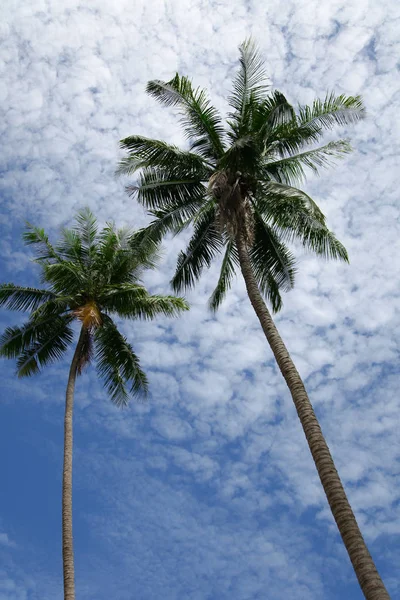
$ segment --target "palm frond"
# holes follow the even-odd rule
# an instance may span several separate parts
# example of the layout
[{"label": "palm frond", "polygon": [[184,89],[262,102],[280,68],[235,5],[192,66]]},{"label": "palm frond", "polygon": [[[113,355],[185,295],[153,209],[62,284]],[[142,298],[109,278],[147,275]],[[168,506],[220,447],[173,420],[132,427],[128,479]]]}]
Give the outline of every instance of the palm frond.
[{"label": "palm frond", "polygon": [[[40,318],[35,318],[31,317],[26,323],[20,326],[7,327],[0,337],[0,356],[7,358],[15,358],[35,343],[49,331],[55,318],[54,313]],[[56,315],[56,318],[67,318],[67,315]]]},{"label": "palm frond", "polygon": [[80,354],[78,358],[77,372],[80,376],[84,368],[91,363],[93,355],[93,331],[89,328],[85,327],[83,330],[82,342]]},{"label": "palm frond", "polygon": [[35,245],[36,247],[37,256],[35,262],[50,260],[61,260],[57,252],[50,242],[48,237],[43,228],[36,227],[28,222],[26,224],[27,231],[24,232],[22,237],[26,245]]},{"label": "palm frond", "polygon": [[266,74],[263,61],[255,44],[251,39],[247,39],[239,48],[240,56],[240,66],[237,74],[233,82],[233,89],[232,93],[228,99],[229,104],[235,111],[230,114],[231,124],[236,131],[240,131],[245,119],[248,106],[250,102],[257,104],[263,101],[268,90],[266,82]]},{"label": "palm frond", "polygon": [[190,79],[177,74],[171,81],[165,82],[158,80],[150,81],[147,85],[147,93],[155,98],[164,105],[178,107],[182,116],[182,122],[186,135],[190,142],[190,149],[194,150],[206,159],[216,160],[223,155],[224,149],[223,139],[224,131],[221,118],[217,111],[211,104],[205,91],[199,88],[193,89]]},{"label": "palm frond", "polygon": [[341,159],[347,154],[351,152],[352,148],[347,140],[339,140],[330,142],[324,146],[294,155],[285,157],[279,160],[268,160],[268,157],[264,162],[265,174],[279,182],[291,184],[300,181],[306,177],[306,173],[304,167],[308,168],[318,175],[320,167],[327,167],[337,160]]},{"label": "palm frond", "polygon": [[134,278],[139,279],[143,271],[149,269],[154,269],[157,267],[162,256],[162,252],[160,248],[160,240],[142,234],[143,230],[138,230],[129,236],[129,246],[133,261],[137,263],[134,269]]},{"label": "palm frond", "polygon": [[335,125],[345,125],[354,123],[365,117],[366,113],[361,96],[347,96],[343,94],[337,96],[333,93],[329,93],[323,101],[316,99],[311,106],[300,106],[298,112],[298,122],[303,126],[319,128],[330,129]]},{"label": "palm frond", "polygon": [[118,292],[113,293],[104,305],[105,309],[110,310],[122,317],[133,319],[151,320],[160,315],[171,317],[177,316],[183,311],[188,310],[188,305],[183,298],[172,296],[151,295],[147,293],[140,296],[130,295],[129,290],[122,289]]},{"label": "palm frond", "polygon": [[[126,339],[118,330],[112,319],[103,313],[103,325],[95,331],[94,335],[95,347],[95,355],[97,371],[113,403],[119,406],[127,406],[129,399],[129,393],[134,396],[142,394],[146,396],[148,389],[148,382],[145,374],[140,367],[139,359]],[[126,385],[131,385],[128,393]]]},{"label": "palm frond", "polygon": [[149,238],[155,241],[161,241],[164,236],[169,233],[176,235],[193,223],[201,210],[202,205],[204,205],[204,197],[187,203],[169,207],[162,210],[149,211],[149,215],[156,217],[144,230]]},{"label": "palm frond", "polygon": [[98,228],[97,223],[97,219],[90,210],[87,206],[86,208],[80,210],[75,218],[77,224],[75,229],[79,236],[82,241],[82,244],[89,250],[94,244],[96,239]]},{"label": "palm frond", "polygon": [[273,90],[269,95],[260,105],[256,115],[257,119],[256,125],[261,134],[267,129],[272,130],[276,129],[279,126],[292,124],[296,118],[295,111],[293,107],[282,93],[277,90]]},{"label": "palm frond", "polygon": [[280,239],[284,242],[300,241],[305,248],[325,258],[331,258],[348,262],[348,255],[345,248],[327,228],[324,215],[313,200],[301,190],[280,184],[272,183],[264,187],[264,195],[254,200],[258,211],[274,228],[278,228]]},{"label": "palm frond", "polygon": [[57,251],[61,257],[62,261],[77,261],[84,264],[85,253],[83,252],[81,236],[79,234],[75,229],[61,228],[61,238],[57,245]]},{"label": "palm frond", "polygon": [[215,289],[209,299],[209,308],[214,312],[218,309],[231,286],[232,279],[235,273],[235,264],[238,265],[238,255],[234,240],[230,239],[227,244],[225,253],[222,261],[219,278]]},{"label": "palm frond", "polygon": [[41,305],[55,298],[55,294],[51,290],[33,288],[20,286],[10,283],[0,285],[0,305],[9,310],[23,311],[23,312],[36,310]]},{"label": "palm frond", "polygon": [[58,295],[67,296],[71,296],[82,293],[82,292],[88,284],[87,275],[82,269],[81,264],[71,261],[65,261],[58,263],[48,263],[43,265],[42,272],[42,280],[50,283],[54,292]]},{"label": "palm frond", "polygon": [[200,277],[204,267],[209,267],[212,261],[218,253],[222,250],[224,243],[223,237],[216,224],[216,209],[214,205],[210,204],[207,211],[202,213],[201,218],[196,219],[193,234],[185,252],[181,252],[178,257],[176,270],[173,278],[171,282],[174,292],[193,287],[196,282]]},{"label": "palm frond", "polygon": [[263,154],[265,160],[274,160],[302,152],[306,148],[313,144],[319,142],[323,134],[322,129],[315,126],[299,125],[296,119],[292,121],[279,124],[274,127],[267,126],[260,129],[258,138]]},{"label": "palm frond", "polygon": [[173,296],[168,296],[150,295],[144,287],[140,285],[130,284],[124,284],[118,285],[114,284],[105,288],[99,300],[105,311],[117,314],[121,317],[129,318],[152,319],[159,314],[167,316],[177,316],[179,312],[188,309],[188,305],[184,299]]},{"label": "palm frond", "polygon": [[274,226],[281,227],[290,226],[286,224],[285,218],[300,211],[307,211],[317,220],[323,225],[325,225],[325,216],[312,198],[302,190],[285,184],[270,181],[268,182],[259,182],[259,193],[253,201],[258,213],[266,220]]},{"label": "palm frond", "polygon": [[139,179],[137,183],[126,188],[129,194],[136,196],[139,203],[152,210],[160,209],[161,210],[170,205],[182,204],[197,199],[202,199],[206,191],[204,183],[196,177],[194,177],[190,174],[181,174],[178,176],[171,169],[170,171],[156,168],[147,168],[139,175]]},{"label": "palm frond", "polygon": [[191,173],[200,179],[206,177],[210,168],[203,158],[198,154],[181,150],[177,147],[158,140],[151,139],[141,136],[130,136],[120,141],[120,147],[128,151],[129,156],[121,160],[117,170],[117,174],[131,175],[139,169],[149,167],[166,169],[170,170],[172,165],[181,172]]},{"label": "palm frond", "polygon": [[[70,326],[72,320],[72,316],[67,315],[63,316],[57,316],[36,322],[28,322],[26,328],[10,328],[6,333],[9,339],[4,341],[1,348],[1,352],[4,356],[11,357],[14,351],[14,356],[18,355],[17,366],[17,373],[18,377],[23,377],[30,376],[41,371],[43,367],[60,359],[66,351],[73,338],[73,332]],[[19,343],[20,351],[16,354],[15,348]],[[28,345],[28,338],[31,340]]]},{"label": "palm frond", "polygon": [[272,308],[276,312],[280,309],[282,302],[279,290],[288,291],[294,286],[295,266],[295,260],[293,255],[281,240],[278,232],[266,222],[256,208],[254,212],[254,243],[250,250],[250,258],[255,276],[261,291],[266,298],[272,303]]}]

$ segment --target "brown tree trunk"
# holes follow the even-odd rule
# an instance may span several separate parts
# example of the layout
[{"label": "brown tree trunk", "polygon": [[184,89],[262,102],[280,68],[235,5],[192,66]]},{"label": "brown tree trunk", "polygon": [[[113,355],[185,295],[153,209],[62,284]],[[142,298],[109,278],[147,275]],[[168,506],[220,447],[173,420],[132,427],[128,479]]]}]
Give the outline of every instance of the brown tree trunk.
[{"label": "brown tree trunk", "polygon": [[336,469],[333,460],[301,378],[278,331],[261,295],[253,272],[247,247],[242,232],[238,232],[236,239],[241,269],[249,298],[272,350],[280,370],[288,386],[322,484],[332,512],[362,590],[367,600],[391,600],[389,595],[372,559],[364,540]]},{"label": "brown tree trunk", "polygon": [[74,561],[73,542],[72,519],[72,470],[73,448],[73,414],[74,392],[75,384],[84,335],[84,327],[82,327],[78,341],[71,364],[66,392],[66,398],[64,424],[64,458],[63,471],[62,494],[62,544],[63,566],[64,592],[64,600],[75,600]]}]

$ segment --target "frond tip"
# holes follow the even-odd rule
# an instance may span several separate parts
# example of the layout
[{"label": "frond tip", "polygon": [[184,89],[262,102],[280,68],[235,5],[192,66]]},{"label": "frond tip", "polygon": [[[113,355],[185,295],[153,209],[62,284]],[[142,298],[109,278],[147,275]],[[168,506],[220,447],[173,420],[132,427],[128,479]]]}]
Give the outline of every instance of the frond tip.
[{"label": "frond tip", "polygon": [[105,386],[113,403],[119,406],[126,406],[129,400],[128,385],[130,394],[134,396],[141,395],[147,395],[148,389],[148,382],[145,374],[140,367],[139,359],[126,339],[118,330],[111,318],[103,314],[103,326],[97,329],[95,333],[96,357],[97,371]]}]

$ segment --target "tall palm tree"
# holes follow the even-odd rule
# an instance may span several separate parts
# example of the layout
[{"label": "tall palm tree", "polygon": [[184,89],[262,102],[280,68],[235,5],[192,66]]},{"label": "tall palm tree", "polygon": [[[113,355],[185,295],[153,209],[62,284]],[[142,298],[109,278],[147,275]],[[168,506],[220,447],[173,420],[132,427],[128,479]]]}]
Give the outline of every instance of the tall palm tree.
[{"label": "tall palm tree", "polygon": [[253,42],[249,40],[240,46],[240,68],[233,82],[233,91],[228,100],[231,110],[225,126],[218,112],[211,104],[204,89],[194,88],[188,77],[176,75],[170,82],[155,80],[148,83],[146,91],[163,105],[177,108],[190,149],[183,150],[162,141],[134,135],[120,141],[127,154],[118,167],[119,174],[138,174],[135,183],[127,188],[154,218],[148,227],[140,232],[142,239],[157,241],[169,232],[177,234],[191,224],[194,230],[185,252],[180,253],[172,283],[175,290],[192,287],[206,267],[223,251],[222,264],[217,285],[210,299],[210,307],[215,311],[225,296],[237,266],[241,270],[249,298],[290,391],[327,498],[365,597],[371,600],[383,600],[389,597],[364,541],[301,378],[275,325],[264,299],[270,302],[275,313],[282,307],[281,291],[289,290],[294,284],[295,267],[294,256],[287,246],[287,242],[298,241],[306,248],[324,257],[348,261],[347,251],[327,227],[323,213],[312,199],[295,185],[305,177],[307,168],[315,171],[352,150],[347,140],[332,141],[316,147],[325,129],[356,122],[365,115],[361,97],[329,94],[323,101],[315,100],[311,106],[300,106],[296,111],[281,92],[270,90],[266,82],[263,63]]},{"label": "tall palm tree", "polygon": [[110,223],[99,233],[95,217],[86,209],[76,216],[76,228],[62,230],[61,241],[54,247],[43,230],[29,225],[24,237],[26,244],[34,244],[38,250],[36,261],[40,266],[42,281],[48,286],[38,289],[11,284],[0,285],[0,305],[11,310],[30,311],[29,320],[20,327],[8,327],[0,338],[0,356],[17,359],[17,377],[26,377],[38,373],[47,365],[61,359],[74,338],[72,326],[75,321],[79,323],[80,331],[70,367],[66,391],[64,430],[64,455],[62,497],[62,545],[65,600],[75,600],[73,539],[72,532],[72,466],[73,444],[73,409],[75,382],[85,366],[94,358],[98,374],[115,406],[123,407],[128,403],[129,397],[147,393],[148,383],[134,350],[119,330],[111,315],[132,319],[153,319],[159,314],[173,316],[188,308],[184,300],[173,296],[150,295],[139,281],[143,269],[155,267],[157,256],[155,244],[142,245],[128,231],[118,230]]}]

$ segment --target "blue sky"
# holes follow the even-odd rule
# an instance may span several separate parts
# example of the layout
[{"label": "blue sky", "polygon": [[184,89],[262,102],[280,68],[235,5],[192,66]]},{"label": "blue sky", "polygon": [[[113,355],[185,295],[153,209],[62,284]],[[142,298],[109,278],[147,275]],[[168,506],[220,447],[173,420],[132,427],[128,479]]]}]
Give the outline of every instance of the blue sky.
[{"label": "blue sky", "polygon": [[[400,124],[399,115],[400,12],[396,2],[334,1],[263,2],[126,1],[33,0],[27,4],[9,0],[0,7],[0,203],[0,280],[31,284],[38,276],[20,237],[25,219],[46,227],[53,236],[85,204],[95,212],[101,223],[113,217],[119,225],[143,226],[147,217],[124,192],[124,184],[113,176],[119,155],[118,140],[134,132],[183,144],[175,115],[157,106],[143,91],[151,78],[169,79],[178,69],[209,89],[215,105],[223,111],[238,56],[237,46],[251,33],[259,43],[272,84],[296,104],[308,102],[328,92],[362,94],[369,114],[364,122],[339,134],[351,137],[355,151],[335,168],[310,178],[305,187],[326,213],[329,225],[349,250],[351,265],[328,263],[298,252],[299,271],[295,290],[286,295],[277,324],[306,384],[362,530],[393,599],[400,596],[398,573],[400,529],[399,288],[400,246],[398,185]],[[215,264],[188,298],[193,309],[180,320],[122,324],[150,376],[151,400],[120,412],[110,404],[90,368],[78,382],[76,394],[74,476],[74,523],[77,597],[81,600],[158,600],[254,600],[264,598],[294,600],[356,600],[362,596],[331,517],[292,403],[249,305],[239,276],[217,316],[207,312],[207,299],[218,275]],[[32,380],[16,381],[12,362],[1,361],[0,446],[0,600],[58,600],[62,598],[60,509],[63,405],[69,358]],[[167,293],[176,255],[185,242],[184,237],[168,241],[160,270],[145,276],[151,292]],[[21,316],[0,312],[1,329]]]}]

